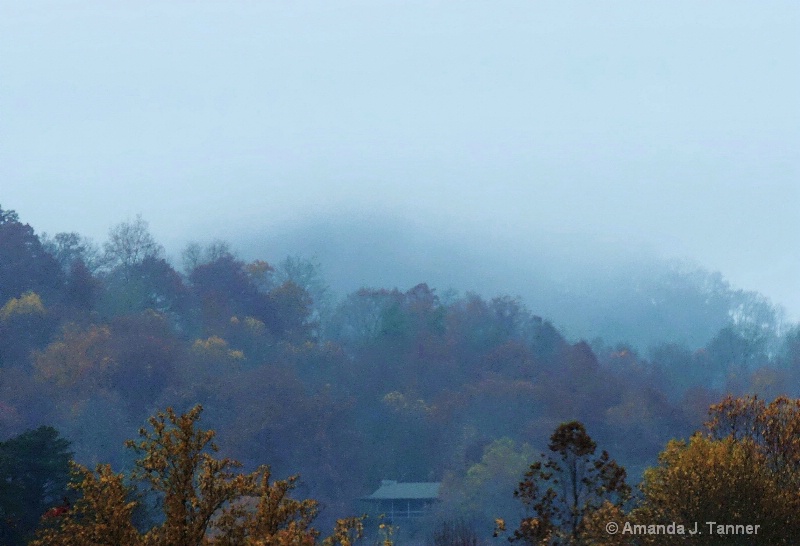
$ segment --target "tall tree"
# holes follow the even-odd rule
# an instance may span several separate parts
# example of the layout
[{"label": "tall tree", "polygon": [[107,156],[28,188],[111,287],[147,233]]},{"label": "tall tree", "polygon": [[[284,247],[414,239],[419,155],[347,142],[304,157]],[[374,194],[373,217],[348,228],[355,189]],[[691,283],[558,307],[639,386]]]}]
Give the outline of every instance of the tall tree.
[{"label": "tall tree", "polygon": [[25,544],[32,534],[41,516],[50,508],[62,502],[69,479],[70,443],[59,435],[53,427],[43,426],[0,443],[0,543],[11,546]]},{"label": "tall tree", "polygon": [[162,246],[156,242],[149,230],[149,224],[138,214],[134,220],[120,223],[110,229],[108,240],[104,245],[104,260],[107,267],[112,268],[120,267],[125,271],[136,265],[141,263],[147,258],[161,258],[164,251]]},{"label": "tall tree", "polygon": [[32,349],[43,346],[48,340],[56,323],[55,317],[44,305],[39,295],[34,292],[27,292],[17,298],[12,298],[0,307],[0,363],[20,363],[26,361],[28,355]]},{"label": "tall tree", "polygon": [[[319,510],[315,500],[297,500],[290,497],[297,477],[272,482],[269,467],[261,467],[251,474],[238,473],[239,463],[230,459],[215,457],[214,431],[196,427],[203,408],[196,406],[180,416],[170,408],[149,419],[150,429],[141,428],[138,441],[130,441],[126,444],[139,455],[132,477],[133,481],[158,496],[163,513],[160,523],[142,533],[131,524],[135,502],[130,501],[132,491],[124,482],[122,475],[114,474],[107,465],[101,465],[93,472],[76,464],[73,485],[82,495],[73,508],[55,522],[45,521],[31,546],[65,545],[69,546],[124,545],[171,546],[290,546],[313,546],[320,534],[311,525]],[[361,520],[350,518],[339,521],[333,537],[325,541],[327,546],[337,543],[348,546],[353,532],[360,533]]]},{"label": "tall tree", "polygon": [[75,232],[62,232],[50,237],[46,233],[42,234],[41,240],[43,247],[59,264],[64,272],[69,272],[76,262],[80,262],[91,271],[95,271],[99,265],[100,259],[100,252],[97,246],[89,239]]},{"label": "tall tree", "polygon": [[764,457],[769,467],[789,489],[800,490],[800,445],[797,440],[800,435],[800,400],[781,396],[768,403],[756,396],[749,396],[738,398],[728,395],[719,403],[712,406],[709,411],[710,418],[705,426],[713,439],[731,438],[735,441],[752,443]]},{"label": "tall tree", "polygon": [[155,542],[177,546],[193,546],[201,543],[212,523],[212,517],[226,504],[235,500],[252,489],[254,477],[237,474],[234,470],[240,465],[229,459],[217,459],[211,454],[218,449],[213,442],[214,432],[209,430],[198,430],[195,425],[203,408],[197,406],[184,415],[178,415],[170,408],[150,419],[151,430],[140,429],[140,441],[130,441],[126,444],[139,455],[135,476],[161,497],[165,520],[163,524],[148,532]]},{"label": "tall tree", "polygon": [[260,292],[245,268],[245,263],[227,253],[212,261],[198,265],[189,274],[189,280],[196,295],[200,300],[203,323],[207,334],[214,334],[223,330],[233,315],[258,317],[261,321],[269,313],[268,297]]},{"label": "tall tree", "polygon": [[79,491],[81,495],[73,506],[45,514],[37,531],[36,539],[31,542],[29,546],[51,546],[55,544],[62,546],[144,546],[144,539],[132,523],[133,516],[137,503],[131,499],[131,491],[125,482],[124,475],[114,473],[109,465],[97,465],[95,472],[73,462],[73,480],[70,487]]},{"label": "tall tree", "polygon": [[542,455],[542,459],[532,464],[514,493],[523,503],[530,514],[522,520],[509,541],[521,541],[530,545],[548,544],[557,541],[569,544],[578,544],[582,535],[584,518],[600,508],[607,501],[616,506],[622,506],[630,497],[630,489],[626,482],[626,472],[605,451],[595,457],[596,445],[580,422],[574,421],[561,424],[551,436],[549,446],[552,455]]},{"label": "tall tree", "polygon": [[108,315],[129,314],[151,309],[178,319],[188,308],[189,293],[180,276],[165,259],[148,256],[141,261],[128,267],[119,267],[105,276],[105,290],[98,306],[101,313]]},{"label": "tall tree", "polygon": [[35,291],[46,299],[51,298],[61,290],[63,283],[63,273],[58,263],[43,247],[30,225],[21,223],[16,212],[0,208],[0,305],[12,298],[17,297],[27,291]]}]

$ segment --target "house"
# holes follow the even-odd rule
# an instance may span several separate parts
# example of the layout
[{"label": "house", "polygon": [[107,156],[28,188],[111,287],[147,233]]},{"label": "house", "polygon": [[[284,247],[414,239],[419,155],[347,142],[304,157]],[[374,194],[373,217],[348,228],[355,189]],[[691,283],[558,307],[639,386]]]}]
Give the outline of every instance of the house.
[{"label": "house", "polygon": [[359,499],[369,504],[369,511],[373,514],[383,514],[388,523],[396,523],[398,519],[418,518],[427,514],[430,508],[439,499],[440,482],[410,482],[402,483],[395,480],[382,480],[380,486],[373,494]]}]

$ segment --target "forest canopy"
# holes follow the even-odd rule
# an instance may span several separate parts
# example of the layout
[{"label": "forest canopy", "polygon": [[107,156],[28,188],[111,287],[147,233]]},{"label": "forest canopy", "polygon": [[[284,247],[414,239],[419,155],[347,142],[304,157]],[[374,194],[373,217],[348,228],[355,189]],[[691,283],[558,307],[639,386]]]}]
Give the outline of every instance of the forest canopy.
[{"label": "forest canopy", "polygon": [[[730,465],[741,465],[746,456],[785,460],[785,455],[750,450],[775,443],[767,426],[726,439],[719,426],[710,437],[688,439],[703,425],[709,406],[729,395],[758,394],[758,400],[800,396],[800,329],[781,323],[780,310],[759,295],[731,289],[719,275],[700,271],[671,271],[669,290],[646,295],[706,326],[726,317],[703,346],[687,346],[669,339],[642,350],[615,340],[570,340],[546,318],[510,295],[456,294],[421,283],[411,287],[364,287],[337,299],[327,287],[321,265],[299,257],[245,260],[226,242],[187,245],[179,268],[166,254],[141,216],[114,226],[102,246],[74,232],[40,236],[13,211],[0,209],[0,436],[2,449],[19,451],[32,434],[47,435],[61,469],[52,476],[59,492],[67,484],[63,461],[74,458],[84,480],[113,480],[136,467],[133,456],[122,447],[134,425],[171,406],[179,416],[201,403],[209,428],[215,430],[225,457],[241,461],[244,472],[254,472],[266,461],[275,476],[301,475],[295,490],[321,503],[320,528],[333,528],[336,519],[361,512],[359,501],[384,480],[442,483],[439,507],[441,517],[470,519],[488,534],[496,517],[514,522],[520,509],[512,494],[534,462],[536,450],[544,450],[562,423],[580,423],[635,483],[643,475],[651,513],[668,514],[672,502],[661,488],[672,470],[729,449]],[[29,538],[41,513],[60,504],[58,494],[42,493],[23,518],[10,500],[3,500],[3,537]],[[592,510],[628,510],[620,498],[592,500]],[[771,467],[763,482],[766,493],[784,469]],[[762,408],[735,409],[753,420]],[[663,320],[657,313],[638,315],[637,321]],[[574,521],[566,534],[577,533]]]}]

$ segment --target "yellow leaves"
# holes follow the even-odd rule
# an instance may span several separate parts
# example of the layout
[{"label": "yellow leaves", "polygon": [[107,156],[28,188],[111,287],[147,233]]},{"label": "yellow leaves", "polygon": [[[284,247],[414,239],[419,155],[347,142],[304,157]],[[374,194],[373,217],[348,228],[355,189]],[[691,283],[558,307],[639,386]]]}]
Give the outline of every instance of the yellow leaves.
[{"label": "yellow leaves", "polygon": [[398,391],[393,391],[388,393],[383,397],[382,402],[387,406],[396,412],[403,412],[421,414],[429,414],[436,409],[435,407],[427,405],[423,399],[410,399],[404,394]]},{"label": "yellow leaves", "polygon": [[769,469],[766,457],[750,439],[738,440],[731,436],[717,440],[696,433],[689,442],[671,441],[659,457],[659,466],[646,470],[642,487],[645,503],[631,515],[646,523],[676,522],[688,526],[695,522],[716,521],[728,524],[757,524],[763,527],[763,543],[774,543],[770,537],[793,536],[798,531],[786,527],[798,505],[798,494]]},{"label": "yellow leaves", "polygon": [[[242,465],[235,460],[215,458],[214,431],[196,427],[203,408],[198,405],[180,416],[170,407],[150,418],[150,427],[140,429],[140,440],[125,443],[140,455],[132,479],[145,485],[160,496],[163,513],[162,523],[141,534],[131,523],[136,503],[129,501],[131,493],[120,474],[113,473],[109,465],[99,465],[94,472],[75,464],[73,487],[83,495],[73,508],[56,523],[43,526],[32,546],[311,546],[318,544],[319,532],[311,525],[319,512],[318,502],[310,499],[300,500],[291,498],[298,476],[272,481],[269,467],[263,466],[249,475],[235,472]],[[363,535],[363,517],[338,519],[333,535],[322,542],[322,546],[351,546]]]},{"label": "yellow leaves", "polygon": [[191,350],[194,355],[201,358],[214,360],[227,359],[235,361],[243,360],[245,356],[242,350],[229,349],[228,342],[215,334],[206,339],[197,339],[193,344]]},{"label": "yellow leaves", "polygon": [[270,482],[270,469],[264,466],[249,475],[234,472],[241,464],[228,458],[216,459],[212,454],[218,450],[213,443],[214,431],[200,429],[196,426],[203,408],[198,405],[184,415],[177,415],[171,407],[150,419],[152,431],[141,431],[141,441],[127,443],[143,456],[137,462],[139,478],[164,495],[163,504],[165,516],[164,524],[148,534],[160,543],[181,546],[201,542],[222,546],[285,545],[313,545],[319,534],[311,525],[318,512],[317,501],[292,499],[290,495],[295,487],[296,477]]},{"label": "yellow leaves", "polygon": [[106,380],[113,362],[108,343],[111,337],[109,327],[92,325],[82,330],[75,324],[71,323],[64,326],[60,338],[46,347],[44,351],[34,351],[33,356],[34,366],[40,378],[54,383],[61,387],[74,385],[78,383],[100,384]]},{"label": "yellow leaves", "polygon": [[152,431],[141,430],[139,442],[129,441],[125,444],[140,455],[134,477],[148,484],[151,489],[164,495],[163,506],[165,520],[163,525],[148,532],[149,539],[182,546],[185,539],[187,544],[197,544],[205,536],[210,519],[221,506],[237,497],[241,481],[231,470],[240,466],[237,462],[227,459],[216,460],[208,452],[217,450],[212,441],[215,434],[212,430],[199,430],[195,427],[203,408],[198,405],[185,414],[179,415],[170,407],[150,419]]},{"label": "yellow leaves", "polygon": [[[394,540],[393,536],[397,530],[396,526],[382,522],[378,525],[378,533],[381,546],[394,546]],[[381,518],[385,517],[382,514],[380,517]]]},{"label": "yellow leaves", "polygon": [[[254,473],[242,476],[242,491],[246,494],[237,499],[222,511],[213,523],[214,533],[219,538],[212,544],[237,546],[241,544],[249,546],[262,545],[276,546],[285,545],[314,545],[320,533],[311,526],[318,512],[318,503],[313,500],[298,500],[291,498],[290,493],[294,490],[297,477],[293,476],[285,480],[270,481],[270,469],[264,465]],[[325,546],[333,546],[339,540],[348,540],[354,528],[348,520],[342,520],[342,525],[337,527],[335,533],[337,538],[326,539]]]},{"label": "yellow leaves", "polygon": [[591,512],[584,518],[582,527],[582,537],[586,545],[621,546],[627,546],[630,542],[630,536],[620,532],[609,533],[609,526],[612,522],[618,526],[617,528],[623,527],[624,523],[631,520],[623,511],[620,507],[606,501],[598,509]]},{"label": "yellow leaves", "polygon": [[698,434],[692,437],[689,443],[673,440],[669,442],[665,450],[659,456],[660,465],[645,472],[644,488],[651,496],[660,495],[668,496],[679,494],[686,502],[690,502],[701,494],[717,494],[726,488],[731,492],[737,488],[738,484],[758,477],[763,460],[754,449],[752,445],[736,442],[731,438],[715,441]]},{"label": "yellow leaves", "polygon": [[226,350],[228,346],[227,342],[223,339],[217,336],[211,336],[205,340],[197,339],[193,344],[192,351],[199,352],[214,352]]},{"label": "yellow leaves", "polygon": [[245,327],[253,333],[259,335],[263,334],[266,328],[265,323],[253,317],[247,316],[244,320]]},{"label": "yellow leaves", "polygon": [[43,315],[47,313],[39,295],[30,291],[25,293],[18,298],[11,298],[0,310],[0,320],[6,321],[15,316],[36,315]]},{"label": "yellow leaves", "polygon": [[44,521],[37,533],[36,539],[29,544],[33,546],[51,546],[57,544],[61,546],[116,546],[120,545],[135,546],[142,544],[142,538],[131,522],[136,503],[128,500],[131,492],[124,482],[122,474],[115,474],[108,465],[98,465],[93,472],[73,462],[73,481],[70,487],[79,491],[82,495],[71,509],[53,522]]},{"label": "yellow leaves", "polygon": [[259,288],[263,288],[269,286],[272,274],[276,269],[263,260],[255,260],[244,266],[244,270],[250,278]]},{"label": "yellow leaves", "polygon": [[736,398],[728,396],[721,402],[711,407],[709,411],[711,418],[706,424],[707,429],[716,438],[731,437],[738,440],[747,439],[755,444],[766,458],[771,470],[781,474],[782,479],[793,484],[795,488],[800,488],[800,400],[793,400],[783,396],[775,399],[769,404],[755,396]]},{"label": "yellow leaves", "polygon": [[251,335],[256,336],[260,336],[264,334],[266,330],[266,326],[264,322],[252,316],[245,316],[242,320],[237,316],[232,316],[229,321],[232,327],[242,327]]},{"label": "yellow leaves", "polygon": [[342,546],[348,546],[354,542],[353,533],[355,534],[355,539],[359,539],[363,536],[365,515],[358,517],[341,518],[336,521],[334,532],[332,536],[336,538],[338,543]]},{"label": "yellow leaves", "polygon": [[530,544],[538,546],[548,546],[554,543],[553,541],[555,533],[552,524],[542,519],[535,517],[523,518],[520,524],[520,528],[515,533],[515,540],[518,540],[517,536],[524,537],[524,540]]}]

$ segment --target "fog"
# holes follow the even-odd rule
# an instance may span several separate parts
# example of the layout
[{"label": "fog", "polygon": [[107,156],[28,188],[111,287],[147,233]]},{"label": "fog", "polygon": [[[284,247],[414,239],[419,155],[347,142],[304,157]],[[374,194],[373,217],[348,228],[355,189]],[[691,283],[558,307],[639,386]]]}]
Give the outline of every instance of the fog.
[{"label": "fog", "polygon": [[[367,544],[488,544],[508,522],[508,535],[529,542],[601,542],[601,521],[652,523],[646,517],[762,527],[761,543],[798,543],[800,391],[800,2],[706,1],[248,0],[0,0],[0,484],[0,544],[27,545],[39,526],[40,545],[92,535],[93,514],[113,514],[113,522],[94,529],[148,542],[177,537],[317,544],[348,543],[355,533],[321,540],[340,518],[365,513],[363,501],[388,479],[430,491],[405,502],[407,522],[375,505],[364,525]],[[81,464],[111,463],[114,474],[67,489],[71,458]],[[210,438],[247,471],[268,463],[272,475],[232,478],[229,462],[211,463]],[[412,500],[429,506],[412,525]],[[319,501],[318,537],[307,524]],[[134,451],[122,447],[147,422]],[[192,517],[175,516],[188,497]],[[581,485],[569,495],[555,483]]]},{"label": "fog", "polygon": [[518,294],[549,312],[556,307],[535,296],[526,279],[570,279],[587,291],[586,278],[613,279],[621,264],[677,259],[721,272],[736,287],[760,291],[800,318],[799,268],[800,144],[800,9],[795,2],[682,2],[605,4],[496,2],[214,2],[127,3],[38,1],[0,4],[0,203],[42,232],[77,231],[102,242],[110,226],[141,213],[174,257],[188,240],[228,239],[245,253],[316,255],[333,282],[342,290],[361,284],[408,288],[411,283]]}]

